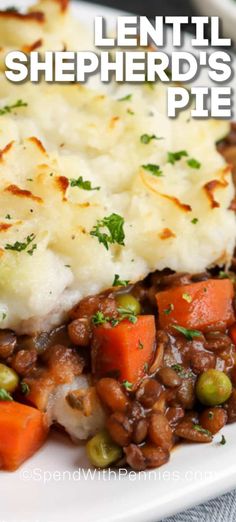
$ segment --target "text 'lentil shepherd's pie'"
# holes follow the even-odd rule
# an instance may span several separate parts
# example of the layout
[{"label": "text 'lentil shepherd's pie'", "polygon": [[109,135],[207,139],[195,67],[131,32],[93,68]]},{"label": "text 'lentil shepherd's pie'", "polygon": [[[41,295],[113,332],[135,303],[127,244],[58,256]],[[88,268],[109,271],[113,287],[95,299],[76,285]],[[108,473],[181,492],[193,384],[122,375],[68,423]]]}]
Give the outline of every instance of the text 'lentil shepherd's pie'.
[{"label": "text 'lentil shepherd's pie'", "polygon": [[112,83],[104,87],[95,76],[89,84],[9,83],[4,74],[4,57],[10,51],[16,49],[27,53],[36,50],[42,54],[47,50],[85,50],[92,47],[92,35],[71,14],[67,0],[41,0],[25,13],[9,10],[0,12],[0,459],[3,469],[14,470],[40,447],[52,426],[63,427],[75,442],[85,440],[88,457],[95,467],[126,465],[138,470],[160,466],[168,461],[171,449],[180,440],[210,443],[213,437],[225,424],[236,420],[236,367],[235,268],[234,251],[236,235],[234,174],[236,167],[236,127],[225,120],[192,120],[190,109],[181,113],[175,121],[166,116],[166,86],[160,82],[130,85]]}]

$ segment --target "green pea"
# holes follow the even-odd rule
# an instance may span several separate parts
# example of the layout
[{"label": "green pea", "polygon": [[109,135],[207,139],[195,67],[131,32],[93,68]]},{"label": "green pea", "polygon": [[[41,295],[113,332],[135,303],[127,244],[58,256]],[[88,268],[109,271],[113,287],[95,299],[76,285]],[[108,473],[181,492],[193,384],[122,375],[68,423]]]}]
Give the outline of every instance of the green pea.
[{"label": "green pea", "polygon": [[5,390],[10,393],[14,392],[17,387],[19,383],[19,378],[15,371],[7,366],[3,364],[0,363],[0,388]]},{"label": "green pea", "polygon": [[127,309],[132,313],[132,314],[137,315],[141,313],[141,306],[139,302],[132,294],[128,293],[124,294],[117,295],[116,300],[117,305],[122,308]]},{"label": "green pea", "polygon": [[122,454],[122,449],[117,444],[113,442],[108,433],[104,430],[103,430],[92,438],[91,440],[87,442],[86,446],[86,450],[88,457],[92,464],[96,467],[103,468],[107,467],[121,458]]},{"label": "green pea", "polygon": [[219,405],[223,403],[228,399],[231,394],[232,390],[232,384],[228,376],[224,372],[212,369],[202,373],[198,378],[196,385],[196,393],[197,397],[202,404],[212,406]]}]

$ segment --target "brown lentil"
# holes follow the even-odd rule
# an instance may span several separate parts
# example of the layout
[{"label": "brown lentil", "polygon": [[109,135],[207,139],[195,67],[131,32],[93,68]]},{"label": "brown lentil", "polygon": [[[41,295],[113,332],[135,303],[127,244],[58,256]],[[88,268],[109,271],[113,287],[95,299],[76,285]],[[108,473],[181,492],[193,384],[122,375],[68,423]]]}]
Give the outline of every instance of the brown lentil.
[{"label": "brown lentil", "polygon": [[17,339],[15,334],[10,330],[3,330],[1,331],[0,332],[0,358],[5,359],[6,359],[12,355],[16,346],[17,342]]},{"label": "brown lentil", "polygon": [[162,448],[154,446],[148,443],[141,447],[141,449],[142,453],[145,459],[147,468],[156,468],[161,466],[168,462],[170,455],[168,451]]},{"label": "brown lentil", "polygon": [[182,381],[181,385],[178,389],[176,395],[176,399],[179,404],[185,409],[192,409],[195,402],[194,384],[194,380],[190,378],[183,378]]},{"label": "brown lentil", "polygon": [[164,385],[167,387],[173,388],[177,387],[181,385],[181,379],[175,370],[171,368],[167,367],[162,367],[159,371],[157,376],[159,381]]},{"label": "brown lentil", "polygon": [[218,432],[221,428],[223,428],[227,421],[227,414],[224,408],[216,407],[212,407],[214,408],[206,408],[200,415],[200,423],[202,427],[210,431],[213,435]]},{"label": "brown lentil", "polygon": [[172,406],[174,407],[169,407],[166,413],[166,417],[171,427],[175,427],[178,422],[184,417],[184,410],[182,407],[178,406]]},{"label": "brown lentil", "polygon": [[136,393],[136,399],[146,408],[150,408],[154,405],[161,393],[163,388],[162,387],[155,379],[147,379],[141,384]]},{"label": "brown lentil", "polygon": [[162,448],[169,451],[173,444],[173,435],[167,418],[163,414],[159,413],[154,413],[150,415],[149,421],[148,434],[149,438],[153,444]]},{"label": "brown lentil", "polygon": [[193,442],[205,443],[213,441],[212,440],[212,436],[210,432],[204,432],[204,429],[200,426],[191,422],[190,420],[184,420],[180,422],[175,430],[175,435],[179,436],[178,437],[186,439]]},{"label": "brown lentil", "polygon": [[148,423],[146,419],[140,419],[134,424],[133,429],[133,433],[132,438],[135,444],[139,444],[143,442],[145,439],[147,435],[148,431]]},{"label": "brown lentil", "polygon": [[121,446],[127,446],[131,442],[132,434],[132,427],[128,418],[122,413],[118,412],[112,414],[108,419],[106,425],[108,431],[110,435],[114,442]]},{"label": "brown lentil", "polygon": [[77,346],[88,346],[91,339],[92,330],[91,327],[90,322],[88,318],[79,318],[81,319],[76,319],[70,323],[68,327],[68,331],[69,337],[72,343]]},{"label": "brown lentil", "polygon": [[102,378],[97,382],[96,387],[97,392],[100,398],[106,406],[107,406],[114,412],[125,412],[130,402],[123,389],[120,383],[114,379],[110,378]]},{"label": "brown lentil", "polygon": [[126,447],[124,447],[124,451],[126,456],[127,463],[128,463],[130,467],[136,471],[141,471],[146,469],[146,460],[141,450],[138,446],[134,444],[131,444]]},{"label": "brown lentil", "polygon": [[217,332],[208,332],[205,337],[206,337],[205,348],[208,350],[216,351],[218,350],[227,349],[231,347],[232,342],[229,336],[224,333],[215,331]]},{"label": "brown lentil", "polygon": [[34,367],[37,360],[37,353],[35,349],[33,350],[22,350],[18,351],[15,355],[14,354],[11,360],[11,367],[21,376],[26,376]]}]

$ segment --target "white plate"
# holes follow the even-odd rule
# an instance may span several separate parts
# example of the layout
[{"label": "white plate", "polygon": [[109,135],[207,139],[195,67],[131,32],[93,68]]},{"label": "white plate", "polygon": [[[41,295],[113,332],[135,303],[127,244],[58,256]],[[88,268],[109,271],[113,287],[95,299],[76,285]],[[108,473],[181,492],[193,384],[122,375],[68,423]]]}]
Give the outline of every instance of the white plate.
[{"label": "white plate", "polygon": [[[219,444],[222,435],[217,435],[211,445],[186,444],[175,449],[168,464],[157,470],[140,474],[132,472],[128,475],[124,469],[121,473],[90,471],[83,447],[75,447],[66,437],[56,433],[39,452],[18,471],[14,473],[1,473],[0,480],[1,501],[0,506],[0,522],[113,522],[117,521],[130,522],[156,522],[167,516],[230,490],[236,486],[236,466],[235,462],[236,442],[236,424],[224,428],[223,432],[228,443],[223,446]],[[101,6],[90,5],[85,2],[73,6],[74,13],[86,21],[97,15],[117,17],[118,12]],[[26,6],[32,2],[27,0],[11,1],[1,1],[1,9],[12,4]]]},{"label": "white plate", "polygon": [[231,38],[236,44],[235,37],[236,11],[236,4],[234,0],[224,0],[224,3],[220,0],[192,0],[193,5],[198,13],[205,16],[219,16],[223,22],[223,31],[224,35]]}]

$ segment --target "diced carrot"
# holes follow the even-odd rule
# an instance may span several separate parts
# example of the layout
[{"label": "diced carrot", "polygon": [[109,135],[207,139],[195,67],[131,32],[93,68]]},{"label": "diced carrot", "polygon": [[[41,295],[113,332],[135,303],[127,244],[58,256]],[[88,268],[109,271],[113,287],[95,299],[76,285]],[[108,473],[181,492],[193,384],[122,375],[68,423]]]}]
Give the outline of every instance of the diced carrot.
[{"label": "diced carrot", "polygon": [[112,376],[117,377],[121,382],[126,381],[134,386],[144,375],[152,359],[155,346],[155,321],[154,316],[149,315],[137,316],[137,323],[132,323],[127,319],[123,320],[117,325],[113,327],[109,324],[98,326],[95,330],[92,352],[93,370],[97,377]]},{"label": "diced carrot", "polygon": [[229,334],[234,344],[236,345],[236,323],[234,324],[230,327],[230,329]]},{"label": "diced carrot", "polygon": [[203,330],[210,326],[222,323],[226,326],[230,326],[235,320],[232,302],[234,294],[233,283],[228,279],[210,279],[206,281],[171,288],[165,291],[159,292],[156,296],[159,314],[159,322],[162,329],[170,325],[175,324],[181,325],[182,327]]},{"label": "diced carrot", "polygon": [[38,410],[29,406],[15,402],[1,401],[0,404],[0,468],[11,471],[17,469],[22,463],[37,451],[44,441],[46,437],[48,429],[44,419],[44,414]]}]

